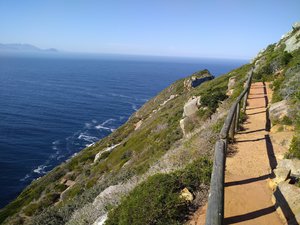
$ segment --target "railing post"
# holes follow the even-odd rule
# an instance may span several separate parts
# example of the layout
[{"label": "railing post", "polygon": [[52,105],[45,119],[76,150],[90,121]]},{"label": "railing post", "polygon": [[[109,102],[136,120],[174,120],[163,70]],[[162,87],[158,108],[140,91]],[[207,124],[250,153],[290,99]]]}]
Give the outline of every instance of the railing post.
[{"label": "railing post", "polygon": [[235,132],[238,132],[239,130],[239,124],[240,110],[240,102],[238,102],[236,112],[235,128]]},{"label": "railing post", "polygon": [[234,138],[235,131],[236,119],[236,109],[233,111],[235,111],[233,117],[230,128],[229,134],[229,138],[233,140]]},{"label": "railing post", "polygon": [[224,211],[224,187],[225,165],[225,144],[223,140],[219,140],[216,142],[215,149],[214,162],[212,174],[208,201],[208,206],[206,216],[206,225],[223,225]]},{"label": "railing post", "polygon": [[244,94],[243,103],[243,112],[247,111],[246,110],[247,103],[248,93],[249,90],[248,89],[245,95]]}]

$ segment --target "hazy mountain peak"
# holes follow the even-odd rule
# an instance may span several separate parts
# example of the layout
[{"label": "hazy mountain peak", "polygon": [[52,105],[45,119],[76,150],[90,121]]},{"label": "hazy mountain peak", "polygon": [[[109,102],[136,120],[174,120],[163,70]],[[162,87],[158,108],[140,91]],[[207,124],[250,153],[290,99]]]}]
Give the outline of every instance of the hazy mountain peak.
[{"label": "hazy mountain peak", "polygon": [[44,49],[42,49],[30,44],[15,43],[3,44],[0,43],[0,51],[23,51],[21,52],[27,51],[25,52],[31,51],[29,52],[35,51],[33,52],[40,51],[57,52],[58,50],[54,48]]}]

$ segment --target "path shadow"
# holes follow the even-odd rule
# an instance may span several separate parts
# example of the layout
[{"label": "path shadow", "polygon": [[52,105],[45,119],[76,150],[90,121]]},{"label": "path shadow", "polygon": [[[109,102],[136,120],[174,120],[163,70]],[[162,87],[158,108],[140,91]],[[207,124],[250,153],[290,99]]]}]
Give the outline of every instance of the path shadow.
[{"label": "path shadow", "polygon": [[240,215],[230,217],[226,218],[224,218],[224,224],[232,224],[241,222],[254,219],[271,213],[275,212],[275,209],[276,210],[274,206],[270,206],[270,207],[265,208],[248,213]]},{"label": "path shadow", "polygon": [[264,106],[259,106],[261,107],[257,107],[247,108],[247,110],[251,110],[263,108],[267,108]]},{"label": "path shadow", "polygon": [[265,135],[265,140],[266,144],[267,152],[268,157],[270,166],[272,170],[276,168],[277,166],[277,160],[275,155],[274,152],[273,146],[269,135]]},{"label": "path shadow", "polygon": [[[265,98],[265,96],[261,96],[263,97],[248,97],[248,99],[258,99]],[[250,95],[249,94],[249,96],[250,96]]]},{"label": "path shadow", "polygon": [[238,185],[241,185],[250,183],[254,182],[268,179],[270,176],[270,174],[267,174],[265,175],[253,178],[245,179],[246,180],[235,181],[227,182],[223,185],[226,187]]},{"label": "path shadow", "polygon": [[237,134],[247,134],[254,133],[262,131],[265,131],[265,129],[256,129],[258,130],[245,131],[246,132],[242,131],[237,132]]},{"label": "path shadow", "polygon": [[252,93],[251,96],[264,96],[266,94],[263,92],[261,93]]},{"label": "path shadow", "polygon": [[271,122],[269,116],[269,109],[267,108],[269,104],[269,102],[267,94],[267,90],[265,82],[262,83],[264,84],[263,88],[265,95],[264,99],[265,97],[266,116],[266,123],[265,128],[266,126],[266,131],[270,131],[271,126]]},{"label": "path shadow", "polygon": [[251,89],[261,89],[263,86],[262,85],[258,86],[257,84],[257,86],[251,85]]},{"label": "path shadow", "polygon": [[258,139],[253,139],[241,140],[235,141],[236,143],[249,142],[254,142],[263,140],[266,138],[256,138]]},{"label": "path shadow", "polygon": [[266,113],[266,110],[262,111],[261,111],[253,113],[247,113],[247,115],[254,115],[264,113]]}]

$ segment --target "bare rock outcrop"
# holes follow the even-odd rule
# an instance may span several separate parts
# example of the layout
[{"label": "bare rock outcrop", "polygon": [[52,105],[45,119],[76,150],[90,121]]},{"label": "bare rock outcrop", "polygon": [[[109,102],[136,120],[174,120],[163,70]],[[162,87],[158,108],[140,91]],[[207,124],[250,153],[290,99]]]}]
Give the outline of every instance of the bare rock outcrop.
[{"label": "bare rock outcrop", "polygon": [[291,176],[298,177],[300,178],[300,160],[295,158],[296,159],[283,159],[278,161],[278,166],[276,167],[280,168],[283,168],[291,170]]},{"label": "bare rock outcrop", "polygon": [[236,77],[234,76],[232,77],[230,77],[228,82],[228,86],[226,95],[229,96],[231,96],[234,90],[234,88],[233,88],[236,82]]},{"label": "bare rock outcrop", "polygon": [[285,51],[289,52],[289,53],[294,51],[300,48],[300,22],[298,22],[293,25],[293,30],[292,32],[284,43],[285,43]]},{"label": "bare rock outcrop", "polygon": [[300,223],[300,204],[299,206],[300,198],[300,188],[299,188],[294,185],[290,184],[289,184],[287,180],[286,182],[281,182],[277,187],[274,193],[272,200],[275,205],[280,216],[283,220],[287,220],[287,224],[296,224]]},{"label": "bare rock outcrop", "polygon": [[198,86],[204,82],[210,80],[214,79],[214,75],[213,77],[208,70],[204,70],[197,72],[193,74],[188,78],[184,80],[184,85],[185,89],[190,90],[192,89],[190,88],[194,88]]},{"label": "bare rock outcrop", "polygon": [[282,100],[282,101],[271,104],[271,105],[269,109],[270,119],[274,121],[275,120],[280,120],[284,117],[288,115],[288,107],[287,102],[286,100]]},{"label": "bare rock outcrop", "polygon": [[189,117],[195,114],[198,110],[201,105],[200,101],[201,99],[201,97],[199,96],[194,96],[190,98],[186,104],[185,102],[183,116],[185,117]]}]

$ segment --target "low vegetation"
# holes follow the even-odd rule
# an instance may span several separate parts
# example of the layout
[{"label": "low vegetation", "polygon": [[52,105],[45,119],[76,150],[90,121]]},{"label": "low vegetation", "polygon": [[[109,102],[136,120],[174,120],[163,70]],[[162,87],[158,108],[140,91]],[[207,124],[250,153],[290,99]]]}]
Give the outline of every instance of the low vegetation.
[{"label": "low vegetation", "polygon": [[188,165],[185,169],[168,174],[157,174],[149,178],[144,182],[137,186],[128,196],[124,198],[119,206],[110,211],[106,225],[125,225],[130,224],[134,225],[147,224],[182,224],[188,214],[192,202],[180,197],[180,192],[185,188],[195,195],[201,187],[200,184],[205,185],[209,184],[212,164],[210,160],[203,158],[201,158]]}]

